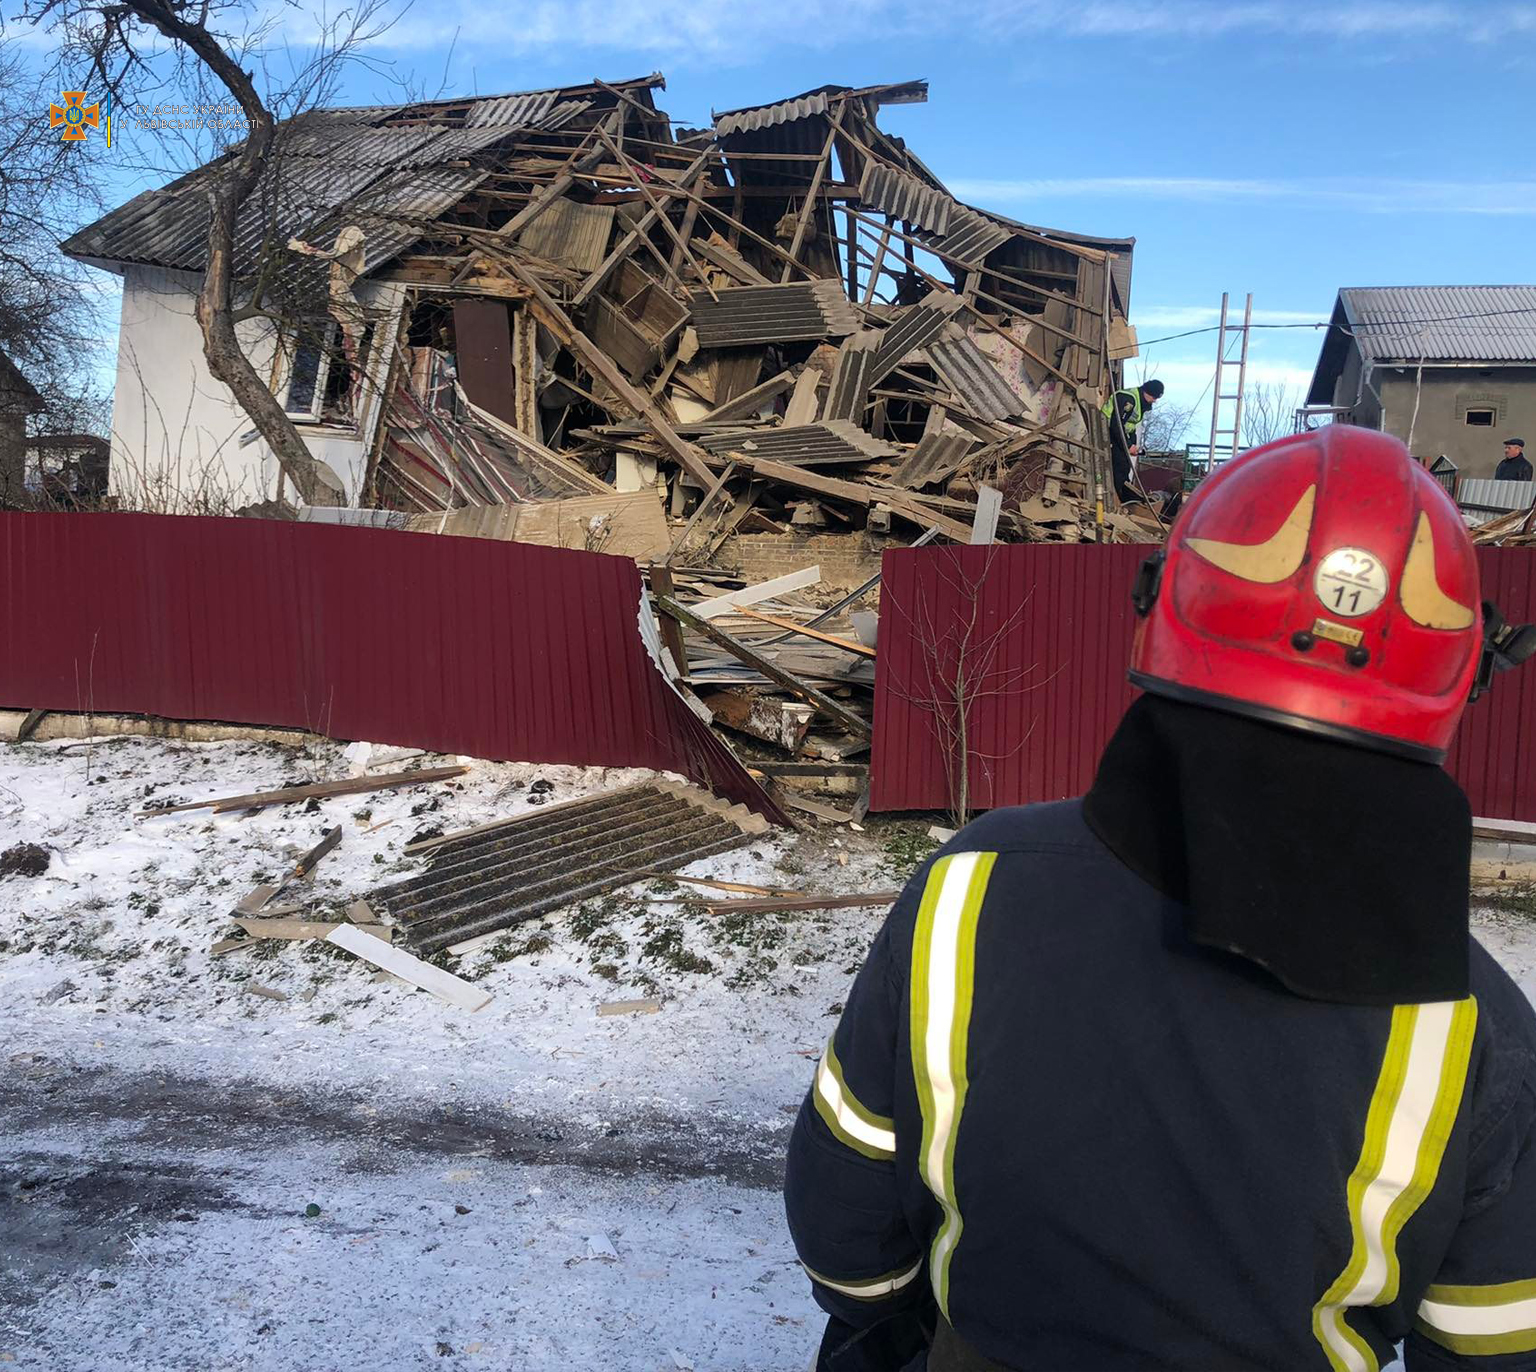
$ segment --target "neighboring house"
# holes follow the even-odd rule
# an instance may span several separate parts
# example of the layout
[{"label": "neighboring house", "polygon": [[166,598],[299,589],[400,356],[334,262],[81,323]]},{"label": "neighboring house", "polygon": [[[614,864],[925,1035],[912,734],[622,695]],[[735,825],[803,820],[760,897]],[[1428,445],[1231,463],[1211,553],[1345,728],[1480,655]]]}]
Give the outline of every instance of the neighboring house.
[{"label": "neighboring house", "polygon": [[0,509],[22,503],[25,489],[27,449],[26,426],[28,417],[44,408],[38,392],[8,357],[0,351]]},{"label": "neighboring house", "polygon": [[1503,454],[1501,439],[1519,435],[1536,448],[1536,285],[1351,288],[1340,290],[1307,397],[1309,408],[1333,408],[1341,421],[1388,432],[1408,442],[1414,456],[1430,461],[1447,456],[1463,478],[1491,478]]}]

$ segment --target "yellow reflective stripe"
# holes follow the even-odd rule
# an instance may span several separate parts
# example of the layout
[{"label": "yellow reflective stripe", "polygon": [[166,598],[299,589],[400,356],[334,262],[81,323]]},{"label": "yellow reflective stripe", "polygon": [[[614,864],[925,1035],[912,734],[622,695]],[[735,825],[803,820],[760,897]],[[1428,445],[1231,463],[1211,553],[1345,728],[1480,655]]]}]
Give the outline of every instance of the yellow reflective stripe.
[{"label": "yellow reflective stripe", "polygon": [[1478,1286],[1454,1285],[1431,1285],[1419,1309],[1415,1327],[1424,1336],[1454,1352],[1471,1355],[1492,1355],[1536,1350],[1536,1279]]},{"label": "yellow reflective stripe", "polygon": [[910,999],[911,1056],[923,1123],[919,1173],[945,1213],[929,1257],[930,1278],[940,1310],[948,1316],[949,1267],[963,1228],[954,1179],[954,1151],[968,1084],[966,1054],[974,985],[974,959],[977,922],[996,853],[957,853],[939,860],[931,869],[919,911],[914,938]]},{"label": "yellow reflective stripe", "polygon": [[819,1273],[802,1263],[805,1270],[812,1280],[819,1285],[859,1300],[880,1300],[904,1288],[917,1276],[923,1265],[923,1261],[921,1257],[909,1268],[895,1271],[875,1278],[846,1280],[835,1280]]},{"label": "yellow reflective stripe", "polygon": [[1400,1274],[1395,1244],[1402,1229],[1433,1188],[1462,1098],[1477,1015],[1476,1001],[1469,1000],[1395,1007],[1383,1062],[1368,1112],[1360,1157],[1346,1187],[1352,1239],[1351,1255],[1343,1271],[1313,1309],[1313,1331],[1336,1372],[1378,1372],[1374,1350],[1344,1319],[1347,1308],[1390,1303],[1397,1296]]},{"label": "yellow reflective stripe", "polygon": [[841,1065],[836,1055],[833,1038],[829,1040],[817,1070],[813,1097],[816,1110],[836,1138],[845,1145],[872,1159],[887,1161],[894,1159],[896,1144],[893,1119],[875,1114],[861,1103],[847,1087]]}]

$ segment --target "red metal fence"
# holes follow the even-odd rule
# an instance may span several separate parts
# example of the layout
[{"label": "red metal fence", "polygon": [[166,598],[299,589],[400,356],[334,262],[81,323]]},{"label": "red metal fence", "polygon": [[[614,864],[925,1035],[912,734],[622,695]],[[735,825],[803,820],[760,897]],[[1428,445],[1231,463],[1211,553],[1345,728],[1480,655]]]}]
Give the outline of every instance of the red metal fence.
[{"label": "red metal fence", "polygon": [[[1128,593],[1146,547],[1013,545],[890,551],[884,554],[870,808],[884,810],[949,808],[952,792],[945,759],[959,756],[954,710],[944,704],[958,654],[964,650],[975,694],[969,717],[969,803],[978,809],[1064,798],[1082,793],[1090,783],[1099,754],[1134,694],[1125,677],[1135,622]],[[1480,817],[1536,820],[1536,663],[1501,677],[1490,694],[1468,709],[1448,764]],[[1480,549],[1484,593],[1514,622],[1536,622],[1536,549]]]},{"label": "red metal fence", "polygon": [[639,636],[642,583],[633,560],[511,543],[303,523],[125,514],[0,514],[0,706],[126,713],[311,729],[325,734],[501,760],[639,767],[676,771],[754,808],[765,809],[763,793],[666,683]]}]

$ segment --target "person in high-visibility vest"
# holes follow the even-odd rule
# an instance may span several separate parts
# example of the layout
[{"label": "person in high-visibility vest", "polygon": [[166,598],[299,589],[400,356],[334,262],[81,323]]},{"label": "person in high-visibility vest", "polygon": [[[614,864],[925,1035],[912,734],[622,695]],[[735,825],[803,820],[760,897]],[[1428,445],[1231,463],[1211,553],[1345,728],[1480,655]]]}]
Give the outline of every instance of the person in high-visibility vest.
[{"label": "person in high-visibility vest", "polygon": [[1144,415],[1163,396],[1165,388],[1160,380],[1151,379],[1136,387],[1117,390],[1100,410],[1109,422],[1115,492],[1122,502],[1141,500],[1141,495],[1130,485],[1134,469],[1133,458],[1139,455],[1138,431]]}]

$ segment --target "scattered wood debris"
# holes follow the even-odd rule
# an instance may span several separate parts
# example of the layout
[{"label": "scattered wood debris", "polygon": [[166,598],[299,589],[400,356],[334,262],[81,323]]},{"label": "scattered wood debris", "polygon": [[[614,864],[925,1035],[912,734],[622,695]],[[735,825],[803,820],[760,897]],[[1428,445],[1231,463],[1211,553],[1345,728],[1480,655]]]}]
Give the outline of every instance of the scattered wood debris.
[{"label": "scattered wood debris", "polygon": [[650,999],[637,999],[611,1002],[600,1005],[596,1011],[599,1016],[614,1016],[634,1014],[646,1014],[657,1013],[662,1008],[660,1000]]},{"label": "scattered wood debris", "polygon": [[710,914],[742,913],[762,913],[828,910],[890,905],[901,895],[899,890],[872,893],[825,896],[796,896],[787,898],[771,897],[704,902]]},{"label": "scattered wood debris", "polygon": [[462,979],[387,943],[351,923],[335,926],[326,937],[327,941],[422,989],[427,990],[447,1003],[472,1012],[480,1010],[493,999],[491,994]]},{"label": "scattered wood debris", "polygon": [[139,818],[210,808],[216,813],[254,810],[315,799],[323,799],[442,780],[466,774],[469,769],[463,766],[447,766],[292,787],[267,792],[217,798],[136,811]]}]

